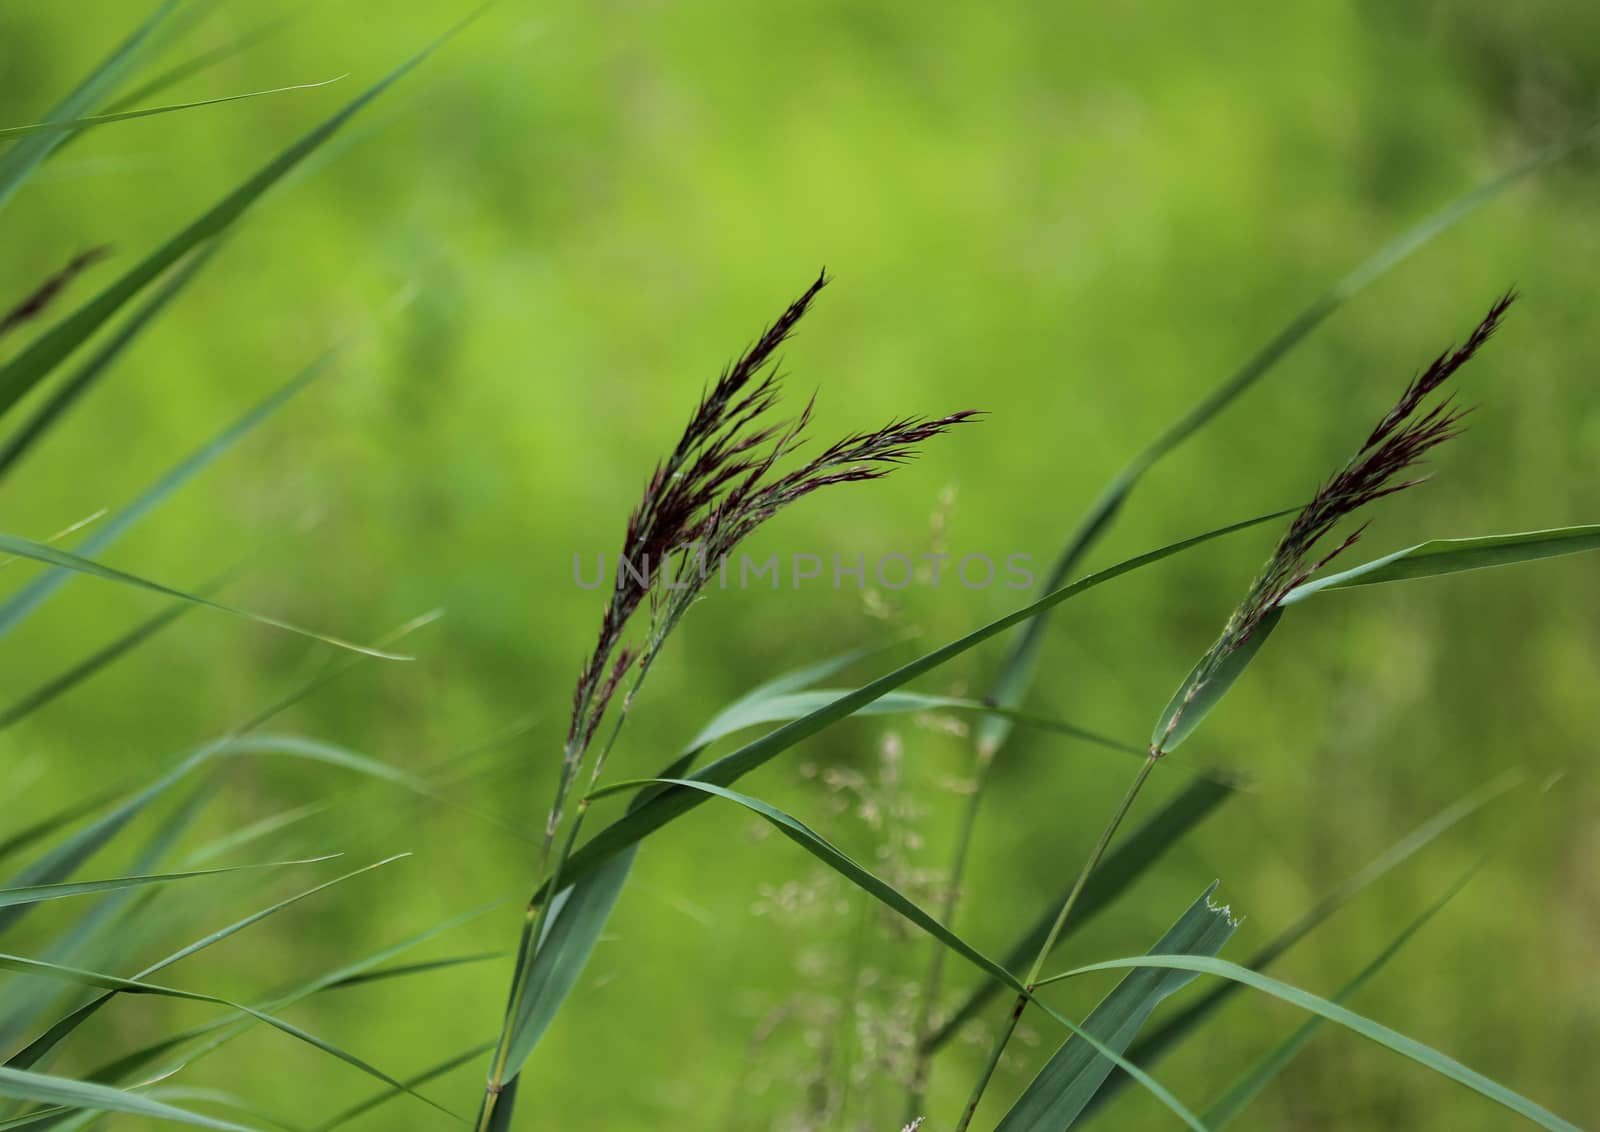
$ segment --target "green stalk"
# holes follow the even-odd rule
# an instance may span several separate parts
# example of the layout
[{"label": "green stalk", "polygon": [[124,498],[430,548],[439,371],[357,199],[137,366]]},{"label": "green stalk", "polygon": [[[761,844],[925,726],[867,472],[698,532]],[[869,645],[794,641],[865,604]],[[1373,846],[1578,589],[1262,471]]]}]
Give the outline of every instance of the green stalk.
[{"label": "green stalk", "polygon": [[977,1082],[955,1132],[967,1132],[986,1088],[1038,982],[1044,964],[1057,943],[1073,908],[1093,871],[1097,867],[1119,826],[1131,809],[1139,793],[1164,752],[1153,746],[1098,839],[1059,912],[1024,980],[1026,990],[1018,995],[1003,1031],[995,1042],[986,1065]]}]

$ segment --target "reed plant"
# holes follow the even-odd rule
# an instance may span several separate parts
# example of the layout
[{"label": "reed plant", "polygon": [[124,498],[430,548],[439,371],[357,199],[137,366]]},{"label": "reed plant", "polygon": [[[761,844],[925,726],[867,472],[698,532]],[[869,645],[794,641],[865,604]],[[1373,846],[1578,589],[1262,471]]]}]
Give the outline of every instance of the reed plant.
[{"label": "reed plant", "polygon": [[[865,895],[894,928],[893,952],[916,958],[916,974],[873,1023],[872,1056],[818,1096],[801,1127],[845,1127],[843,1094],[867,1089],[870,1127],[1051,1132],[1087,1124],[1132,1085],[1189,1128],[1219,1129],[1237,1117],[1330,1021],[1549,1130],[1577,1127],[1503,1082],[1343,1005],[1469,881],[1443,892],[1345,986],[1321,996],[1264,971],[1363,890],[1506,793],[1513,781],[1497,777],[1397,841],[1242,963],[1220,958],[1239,921],[1210,888],[1165,915],[1173,925],[1142,954],[1058,959],[1063,946],[1237,794],[1238,778],[1175,757],[1298,604],[1338,590],[1407,582],[1600,549],[1600,524],[1424,541],[1342,570],[1372,505],[1421,484],[1420,465],[1462,430],[1465,412],[1441,390],[1500,331],[1514,296],[1499,298],[1462,341],[1420,369],[1342,467],[1277,510],[1205,530],[1088,573],[1079,572],[1149,469],[1213,421],[1353,295],[1503,190],[1574,149],[1554,147],[1444,206],[1359,265],[1117,473],[1072,533],[1031,601],[852,687],[828,683],[883,653],[868,645],[766,679],[716,715],[648,779],[604,775],[643,685],[673,634],[688,633],[721,565],[771,518],[826,488],[881,479],[915,456],[958,444],[977,411],[908,416],[808,449],[812,404],[784,419],[779,354],[829,282],[821,275],[704,391],[622,526],[617,568],[575,679],[560,751],[539,749],[524,722],[414,774],[313,736],[271,729],[285,711],[364,664],[404,660],[403,643],[437,617],[429,611],[390,631],[332,633],[220,598],[234,574],[182,586],[109,566],[103,553],[339,361],[335,346],[116,509],[42,539],[0,533],[0,552],[42,567],[0,603],[0,636],[11,632],[79,576],[160,596],[163,608],[0,709],[0,729],[9,728],[139,649],[193,610],[310,640],[327,658],[306,676],[146,779],[90,791],[58,812],[38,812],[12,787],[0,836],[0,970],[18,977],[0,986],[0,1129],[81,1129],[130,1118],[230,1130],[285,1126],[272,1101],[193,1086],[196,1066],[259,1027],[371,1079],[374,1092],[353,1105],[328,1103],[316,1127],[327,1132],[380,1112],[385,1127],[556,1128],[540,1101],[538,1052],[587,966],[647,839],[713,799],[801,847],[836,891]],[[393,855],[336,873],[179,943],[164,908],[222,875],[244,878],[327,868],[324,854],[237,861],[333,798],[202,839],[195,823],[247,762],[278,757],[479,818],[450,791],[479,773],[490,750],[518,784],[553,781],[543,828],[509,830],[526,847],[525,901],[510,950],[475,950],[415,961],[406,953],[495,914],[501,903],[473,908],[319,973],[279,971],[280,988],[247,1000],[171,983],[165,971],[337,886],[378,883]],[[70,296],[120,256],[108,248],[64,249],[58,270],[32,283],[0,313],[0,477],[9,477],[211,262],[229,233],[311,156],[331,153],[343,127],[455,33],[450,33],[351,100],[73,308]],[[1024,709],[1050,613],[1067,602],[1173,558],[1287,519],[1266,562],[1161,713],[1147,742],[1130,742]],[[748,775],[855,715],[970,718],[973,768],[946,867],[930,878],[882,865],[907,858],[905,835],[869,865],[799,817],[734,787]],[[1134,775],[1081,861],[997,958],[957,930],[992,773],[1016,728],[1118,751]],[[503,1014],[483,1019],[482,1041],[401,1075],[282,1015],[289,1007],[343,987],[449,977],[486,963],[508,975]],[[78,134],[132,118],[192,112],[228,99],[151,106],[167,85],[227,54],[215,52],[149,72],[189,7],[167,0],[41,121],[0,131],[0,206]],[[1197,1112],[1154,1076],[1165,1054],[1197,1040],[1222,1004],[1246,991],[1290,1004],[1309,1019]],[[125,995],[206,1009],[208,1020],[157,1034],[120,1033],[104,1061],[62,1058],[94,1017]],[[900,740],[889,737],[875,783],[834,777],[876,829],[903,820]],[[1009,645],[981,698],[911,688],[990,640]],[[1052,1053],[1015,1098],[993,1096],[997,1068],[1030,1019],[1051,1036]],[[970,1067],[955,1037],[987,1024],[989,1043],[960,1108],[935,1108],[931,1083]],[[475,1114],[435,1096],[431,1083],[464,1066],[487,1067]],[[1064,1008],[1047,987],[1107,972],[1120,979],[1087,1014]],[[38,938],[17,930],[40,906],[75,899],[91,909],[62,934]],[[130,841],[139,818],[157,819],[125,872],[79,879],[104,848]],[[841,961],[851,991],[829,1020],[856,1016],[872,944],[864,932]],[[1147,782],[1170,766],[1188,781],[1129,832]],[[599,801],[626,797],[626,809],[596,831],[587,820]],[[959,1000],[946,987],[952,956],[975,978]],[[1204,976],[1212,985],[1176,1010],[1163,1004]],[[702,763],[710,748],[758,727],[761,733]],[[587,1126],[607,1126],[603,1094]],[[134,960],[159,939],[161,958]]]}]

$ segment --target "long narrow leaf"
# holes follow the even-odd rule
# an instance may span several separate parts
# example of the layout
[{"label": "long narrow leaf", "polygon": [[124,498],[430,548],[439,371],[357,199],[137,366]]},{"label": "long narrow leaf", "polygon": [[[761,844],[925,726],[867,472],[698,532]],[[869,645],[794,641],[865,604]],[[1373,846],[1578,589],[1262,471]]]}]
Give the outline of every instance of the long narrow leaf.
[{"label": "long narrow leaf", "polygon": [[[1072,1126],[1115,1066],[1074,1035],[1057,1050],[997,1126],[996,1132],[1059,1132]],[[1119,1053],[1125,1050],[1159,1004],[1193,980],[1193,973],[1141,970],[1129,974],[1095,1007],[1082,1026]],[[1225,907],[1214,906],[1209,899],[1217,886],[1214,882],[1152,948],[1151,954],[1182,954],[1215,956],[1232,935],[1238,923]]]},{"label": "long narrow leaf", "polygon": [[62,883],[6,888],[0,888],[0,907],[35,903],[84,895],[96,895],[115,891],[240,872],[316,863],[332,859],[328,856],[296,860],[243,865],[171,873],[128,876],[91,881]]},{"label": "long narrow leaf", "polygon": [[[1510,771],[1473,790],[1416,827],[1320,899],[1298,919],[1255,952],[1245,964],[1253,970],[1265,969],[1361,893],[1446,833],[1515,787],[1522,780],[1520,775]],[[1154,1031],[1134,1045],[1130,1057],[1141,1065],[1153,1065],[1175,1046],[1183,1041],[1242,988],[1231,982],[1218,985],[1159,1024]],[[1096,1108],[1113,1098],[1129,1082],[1115,1074],[1093,1101]]]},{"label": "long narrow leaf", "polygon": [[[1320,1017],[1314,1017],[1303,1024],[1284,1042],[1270,1051],[1206,1112],[1203,1119],[1214,1129],[1219,1130],[1238,1116],[1249,1104],[1292,1060],[1326,1021]],[[1405,944],[1461,891],[1476,869],[1465,876],[1418,916],[1329,1001],[1341,1005],[1370,981]]]},{"label": "long narrow leaf", "polygon": [[0,551],[116,583],[174,598],[336,647],[378,658],[392,660],[410,660],[408,656],[388,652],[301,627],[280,619],[248,611],[113,568],[98,562],[15,535],[0,533]]},{"label": "long narrow leaf", "polygon": [[297,91],[321,88],[339,81],[344,75],[322,81],[289,85],[195,101],[89,116],[68,120],[56,120],[9,127],[0,127],[0,140],[40,134],[75,132],[102,125]]},{"label": "long narrow leaf", "polygon": [[[1074,906],[1073,915],[1057,942],[1058,947],[1090,921],[1156,863],[1193,828],[1236,792],[1227,782],[1197,778],[1115,847],[1088,879]],[[1009,969],[1024,969],[1044,943],[1070,890],[1069,886],[1045,903],[1039,919],[1007,951],[1002,965]],[[936,1051],[1003,989],[997,981],[983,981],[926,1042],[927,1049]]]},{"label": "long narrow leaf", "polygon": [[1052,982],[1101,971],[1146,968],[1187,971],[1218,976],[1257,990],[1339,1024],[1486,1097],[1553,1132],[1580,1132],[1578,1127],[1501,1084],[1465,1066],[1446,1055],[1392,1029],[1320,997],[1237,964],[1218,959],[1178,955],[1153,955],[1118,959],[1086,965],[1044,980]]},{"label": "long narrow leaf", "polygon": [[92,1083],[7,1068],[0,1068],[0,1095],[27,1101],[105,1112],[117,1112],[229,1132],[254,1132],[248,1127],[197,1114],[130,1092]]}]

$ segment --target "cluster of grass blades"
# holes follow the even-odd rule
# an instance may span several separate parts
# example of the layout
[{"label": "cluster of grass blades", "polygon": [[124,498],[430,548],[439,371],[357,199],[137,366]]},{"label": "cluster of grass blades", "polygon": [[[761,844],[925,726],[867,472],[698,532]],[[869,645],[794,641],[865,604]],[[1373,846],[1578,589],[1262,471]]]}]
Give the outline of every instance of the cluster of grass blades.
[{"label": "cluster of grass blades", "polygon": [[[1222,525],[1082,576],[1077,573],[1149,469],[1218,417],[1345,302],[1437,235],[1578,144],[1552,148],[1442,207],[1340,281],[1115,476],[1067,541],[1035,601],[855,687],[823,687],[880,650],[858,649],[767,681],[724,709],[651,778],[589,785],[565,814],[566,771],[517,946],[401,964],[403,954],[474,921],[495,906],[479,907],[249,1003],[173,984],[164,972],[286,910],[348,884],[376,884],[398,857],[343,869],[203,933],[131,972],[117,941],[148,920],[153,904],[222,876],[328,871],[326,857],[239,863],[234,856],[317,809],[309,806],[179,851],[236,760],[292,757],[438,803],[459,765],[418,776],[312,738],[263,731],[278,714],[359,664],[404,658],[393,647],[427,617],[365,645],[218,600],[227,578],[185,588],[108,566],[99,556],[332,366],[321,357],[114,513],[72,548],[0,532],[0,551],[47,567],[0,603],[0,637],[9,633],[80,575],[158,595],[165,604],[147,620],[0,709],[0,728],[12,726],[135,651],[190,610],[212,610],[335,649],[324,668],[224,734],[178,756],[153,780],[98,792],[0,831],[0,967],[14,975],[0,1001],[0,1129],[85,1129],[114,1113],[219,1130],[282,1126],[261,1104],[185,1083],[190,1068],[259,1024],[375,1080],[373,1094],[327,1114],[317,1129],[330,1132],[393,1102],[410,1104],[406,1124],[511,1129],[521,1080],[594,950],[646,838],[709,801],[753,816],[930,938],[906,1122],[921,1119],[935,1059],[965,1024],[1011,995],[1003,1036],[1031,1009],[1059,1029],[1060,1047],[997,1121],[1008,1132],[1056,1132],[1089,1120],[1130,1083],[1148,1092],[1187,1128],[1220,1128],[1245,1108],[1327,1021],[1354,1032],[1551,1130],[1575,1126],[1504,1085],[1342,1005],[1460,889],[1453,887],[1332,997],[1321,997],[1265,974],[1263,970],[1375,882],[1511,789],[1512,779],[1491,781],[1396,843],[1242,964],[1220,958],[1237,921],[1203,892],[1147,952],[1044,974],[1057,950],[1229,802],[1237,784],[1227,773],[1203,772],[1129,834],[1117,837],[1145,779],[1239,677],[1286,610],[1324,592],[1507,565],[1600,548],[1600,525],[1424,542],[1336,574],[1296,575],[1258,613],[1251,630],[1203,659],[1161,719],[1153,744],[1133,742],[1023,710],[1051,612],[1076,597],[1224,537],[1301,512],[1298,506]],[[928,911],[796,817],[733,788],[745,776],[848,717],[932,709],[976,714],[975,781],[952,850],[948,898]],[[6,317],[0,367],[0,477],[8,476],[184,292],[250,210],[375,99],[429,56],[435,43],[356,96],[74,309],[58,313],[92,266],[81,254]],[[1090,859],[994,959],[956,932],[957,898],[992,766],[1019,725],[1136,759],[1139,774]],[[281,1017],[295,1003],[340,987],[416,978],[509,959],[512,980],[499,1035],[399,1076]],[[197,7],[166,0],[41,121],[0,127],[0,211],[39,168],[85,130],[302,89],[292,86],[188,103],[151,103],[168,87],[267,33],[265,28],[201,56],[144,75]],[[1228,997],[1249,990],[1302,1008],[1311,1019],[1199,1115],[1150,1074],[1161,1055],[1194,1036]],[[82,1074],[51,1072],[76,1031],[116,998],[142,996],[196,1003],[216,1012],[211,1020],[146,1042]],[[936,696],[906,687],[986,642],[1010,633],[1010,649],[981,700]],[[646,670],[677,618],[669,617],[636,651],[622,647],[610,672],[599,652],[587,702],[599,708],[575,727],[580,762],[612,691],[633,666]],[[890,461],[965,416],[902,423],[840,443],[859,459]],[[35,954],[8,951],[8,937],[37,906],[58,901],[87,909]],[[1081,1020],[1042,999],[1043,986],[1096,972],[1118,972],[1122,980]],[[490,1077],[475,1118],[423,1092],[438,1078],[487,1057]],[[81,877],[99,853],[152,814],[161,818],[121,875]],[[843,471],[820,465],[750,505],[751,522]],[[625,814],[581,842],[576,835],[590,803],[617,793],[632,796]],[[1157,1015],[1163,1001],[1203,975],[1217,984],[1178,1013]],[[945,1002],[947,957],[954,956],[975,976],[961,1002]],[[695,769],[709,749],[739,732],[778,725]],[[983,1101],[986,1071],[963,1114],[940,1114],[940,1122],[966,1129]],[[766,407],[761,385],[722,421]],[[797,431],[774,430],[780,455]],[[72,988],[74,1005],[63,1011],[57,987]],[[676,529],[706,532],[682,513]],[[548,851],[564,818],[559,852]]]}]

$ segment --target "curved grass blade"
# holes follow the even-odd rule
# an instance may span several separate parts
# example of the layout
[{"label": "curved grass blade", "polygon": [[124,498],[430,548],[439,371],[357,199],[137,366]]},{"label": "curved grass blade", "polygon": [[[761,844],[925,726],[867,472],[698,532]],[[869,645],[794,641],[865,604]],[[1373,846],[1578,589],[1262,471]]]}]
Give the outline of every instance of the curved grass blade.
[{"label": "curved grass blade", "polygon": [[[1218,1131],[1238,1116],[1249,1104],[1294,1058],[1325,1022],[1318,1016],[1307,1021],[1283,1043],[1268,1053],[1204,1114],[1203,1120]],[[1474,868],[1414,920],[1329,1001],[1340,1005],[1357,992],[1379,972],[1396,953],[1460,892],[1475,873]]]},{"label": "curved grass blade", "polygon": [[[164,0],[147,20],[90,74],[78,87],[53,109],[47,120],[51,122],[74,119],[88,113],[119,83],[147,45],[154,31],[176,9],[176,0]],[[27,178],[64,140],[65,134],[53,133],[24,139],[0,155],[0,209],[6,204]]]},{"label": "curved grass blade", "polygon": [[[1075,905],[1073,916],[1057,943],[1063,942],[1127,889],[1190,831],[1233,795],[1236,789],[1225,781],[1196,779],[1114,848],[1090,876]],[[1039,919],[1006,953],[1002,965],[1009,969],[1023,969],[1037,955],[1070,891],[1070,884],[1054,899],[1047,902]],[[989,979],[980,984],[925,1043],[928,1050],[937,1050],[1004,988],[999,982]]]},{"label": "curved grass blade", "polygon": [[[986,640],[1054,606],[1133,571],[1214,539],[1264,523],[1296,510],[1288,509],[1219,528],[1135,557],[1085,577],[898,668],[839,699],[744,746],[705,767],[693,777],[698,785],[726,786],[840,719],[846,718],[890,692],[961,655]],[[668,788],[602,830],[568,859],[562,878],[574,882],[612,856],[706,800],[696,789]],[[546,898],[542,888],[535,899]]]},{"label": "curved grass blade", "polygon": [[[1058,1132],[1071,1127],[1115,1066],[1074,1035],[1056,1051],[997,1126],[996,1132]],[[1196,978],[1193,973],[1141,970],[1128,975],[1097,1005],[1082,1026],[1117,1051],[1123,1053],[1158,1005]],[[1152,948],[1151,954],[1185,954],[1215,956],[1231,937],[1238,923],[1226,908],[1213,905],[1210,898],[1218,885],[1214,882]]]},{"label": "curved grass blade", "polygon": [[200,595],[187,592],[107,566],[101,563],[15,535],[0,533],[0,552],[27,558],[60,568],[174,598],[346,650],[381,659],[408,661],[411,657],[361,645],[299,626],[283,620],[234,607]]},{"label": "curved grass blade", "polygon": [[[337,1059],[389,1085],[398,1087],[437,1110],[458,1120],[462,1118],[427,1098],[413,1092],[377,1067],[340,1047],[266,1012],[216,996],[85,970],[0,952],[0,969],[97,989],[156,996],[215,1005],[246,1015]],[[18,1071],[6,1069],[5,1074]]]},{"label": "curved grass blade", "polygon": [[1469,1068],[1442,1053],[1392,1029],[1320,997],[1237,964],[1214,958],[1177,955],[1153,955],[1105,961],[1083,966],[1042,981],[1040,985],[1099,971],[1146,968],[1187,971],[1217,976],[1257,990],[1341,1025],[1486,1097],[1553,1132],[1580,1132],[1578,1127],[1501,1084]]},{"label": "curved grass blade", "polygon": [[1324,591],[1441,576],[1449,574],[1511,565],[1600,549],[1600,524],[1459,539],[1431,540],[1332,575],[1306,582],[1288,593],[1279,603],[1285,607]]},{"label": "curved grass blade", "polygon": [[[379,80],[327,120],[299,139],[192,223],[166,241],[88,303],[53,327],[0,369],[0,415],[8,410],[138,293],[199,244],[226,231],[270,188],[335,135],[347,122],[466,25],[463,21]],[[42,140],[26,138],[19,146]]]},{"label": "curved grass blade", "polygon": [[1211,653],[1202,659],[1172,699],[1156,727],[1151,743],[1169,753],[1194,730],[1237,680],[1280,619],[1284,608],[1326,591],[1391,582],[1430,578],[1455,573],[1505,566],[1600,549],[1600,524],[1493,536],[1424,542],[1345,571],[1301,584],[1283,597],[1245,644],[1217,661]]},{"label": "curved grass blade", "polygon": [[[1591,130],[1545,148],[1524,162],[1452,200],[1384,246],[1321,295],[1197,405],[1135,457],[1107,485],[1066,543],[1040,589],[1046,593],[1059,587],[1109,528],[1145,472],[1214,419],[1347,301],[1440,234],[1527,177],[1594,141],[1597,131]],[[1032,680],[1048,619],[1047,615],[1028,624],[1017,636],[986,699],[1004,708],[1019,708]],[[1010,733],[1011,720],[996,715],[981,722],[978,734],[980,749],[998,750]]]},{"label": "curved grass blade", "polygon": [[255,1132],[248,1127],[194,1113],[130,1092],[88,1082],[0,1067],[0,1095],[22,1100],[103,1112],[116,1112],[231,1132]]},{"label": "curved grass blade", "polygon": [[131,343],[193,279],[209,261],[220,244],[214,241],[193,252],[150,298],[146,300],[88,360],[56,389],[0,447],[0,476],[5,475],[32,447],[57,420],[104,374]]},{"label": "curved grass blade", "polygon": [[321,88],[339,81],[346,76],[341,75],[331,79],[308,83],[297,84],[207,99],[140,109],[105,113],[68,120],[55,120],[10,127],[0,127],[0,140],[40,134],[77,132],[102,125],[297,91]]},{"label": "curved grass blade", "polygon": [[756,814],[837,873],[985,972],[1000,979],[1013,989],[1030,997],[1034,1004],[1101,1055],[1143,1084],[1175,1114],[1198,1132],[1206,1132],[1205,1126],[1162,1086],[1097,1037],[1037,999],[1011,974],[895,889],[797,819],[759,800],[707,782],[692,779],[644,780],[616,784],[597,793],[603,794],[650,785],[669,785],[695,790],[731,801]]},{"label": "curved grass blade", "polygon": [[[1249,957],[1246,965],[1255,971],[1265,969],[1362,892],[1420,852],[1431,843],[1521,783],[1520,773],[1506,772],[1459,799],[1405,835],[1353,875],[1325,895],[1292,924]],[[1230,982],[1217,986],[1158,1025],[1152,1033],[1134,1045],[1130,1057],[1142,1065],[1152,1065],[1189,1035],[1242,988]],[[1090,1106],[1096,1108],[1110,1100],[1129,1082],[1115,1074]]]},{"label": "curved grass blade", "polygon": [[[186,483],[210,465],[290,399],[328,371],[336,351],[331,351],[311,363],[297,375],[225,428],[203,446],[165,473],[75,549],[77,556],[90,557],[106,549]],[[72,575],[70,571],[53,570],[41,574],[0,604],[0,636],[8,633],[58,590]]]},{"label": "curved grass blade", "polygon": [[0,888],[0,907],[29,904],[84,895],[94,895],[179,881],[241,872],[317,863],[330,860],[331,855],[311,858],[158,874],[135,875],[92,881],[60,883],[20,887]]},{"label": "curved grass blade", "polygon": [[[134,979],[143,979],[194,954],[226,939],[281,911],[337,885],[410,855],[399,854],[355,870],[307,889],[209,934],[137,972]],[[5,1061],[7,1067],[25,1069],[33,1067],[84,1022],[115,996],[116,990],[108,992],[77,1008],[54,1024],[43,1034]]]}]

